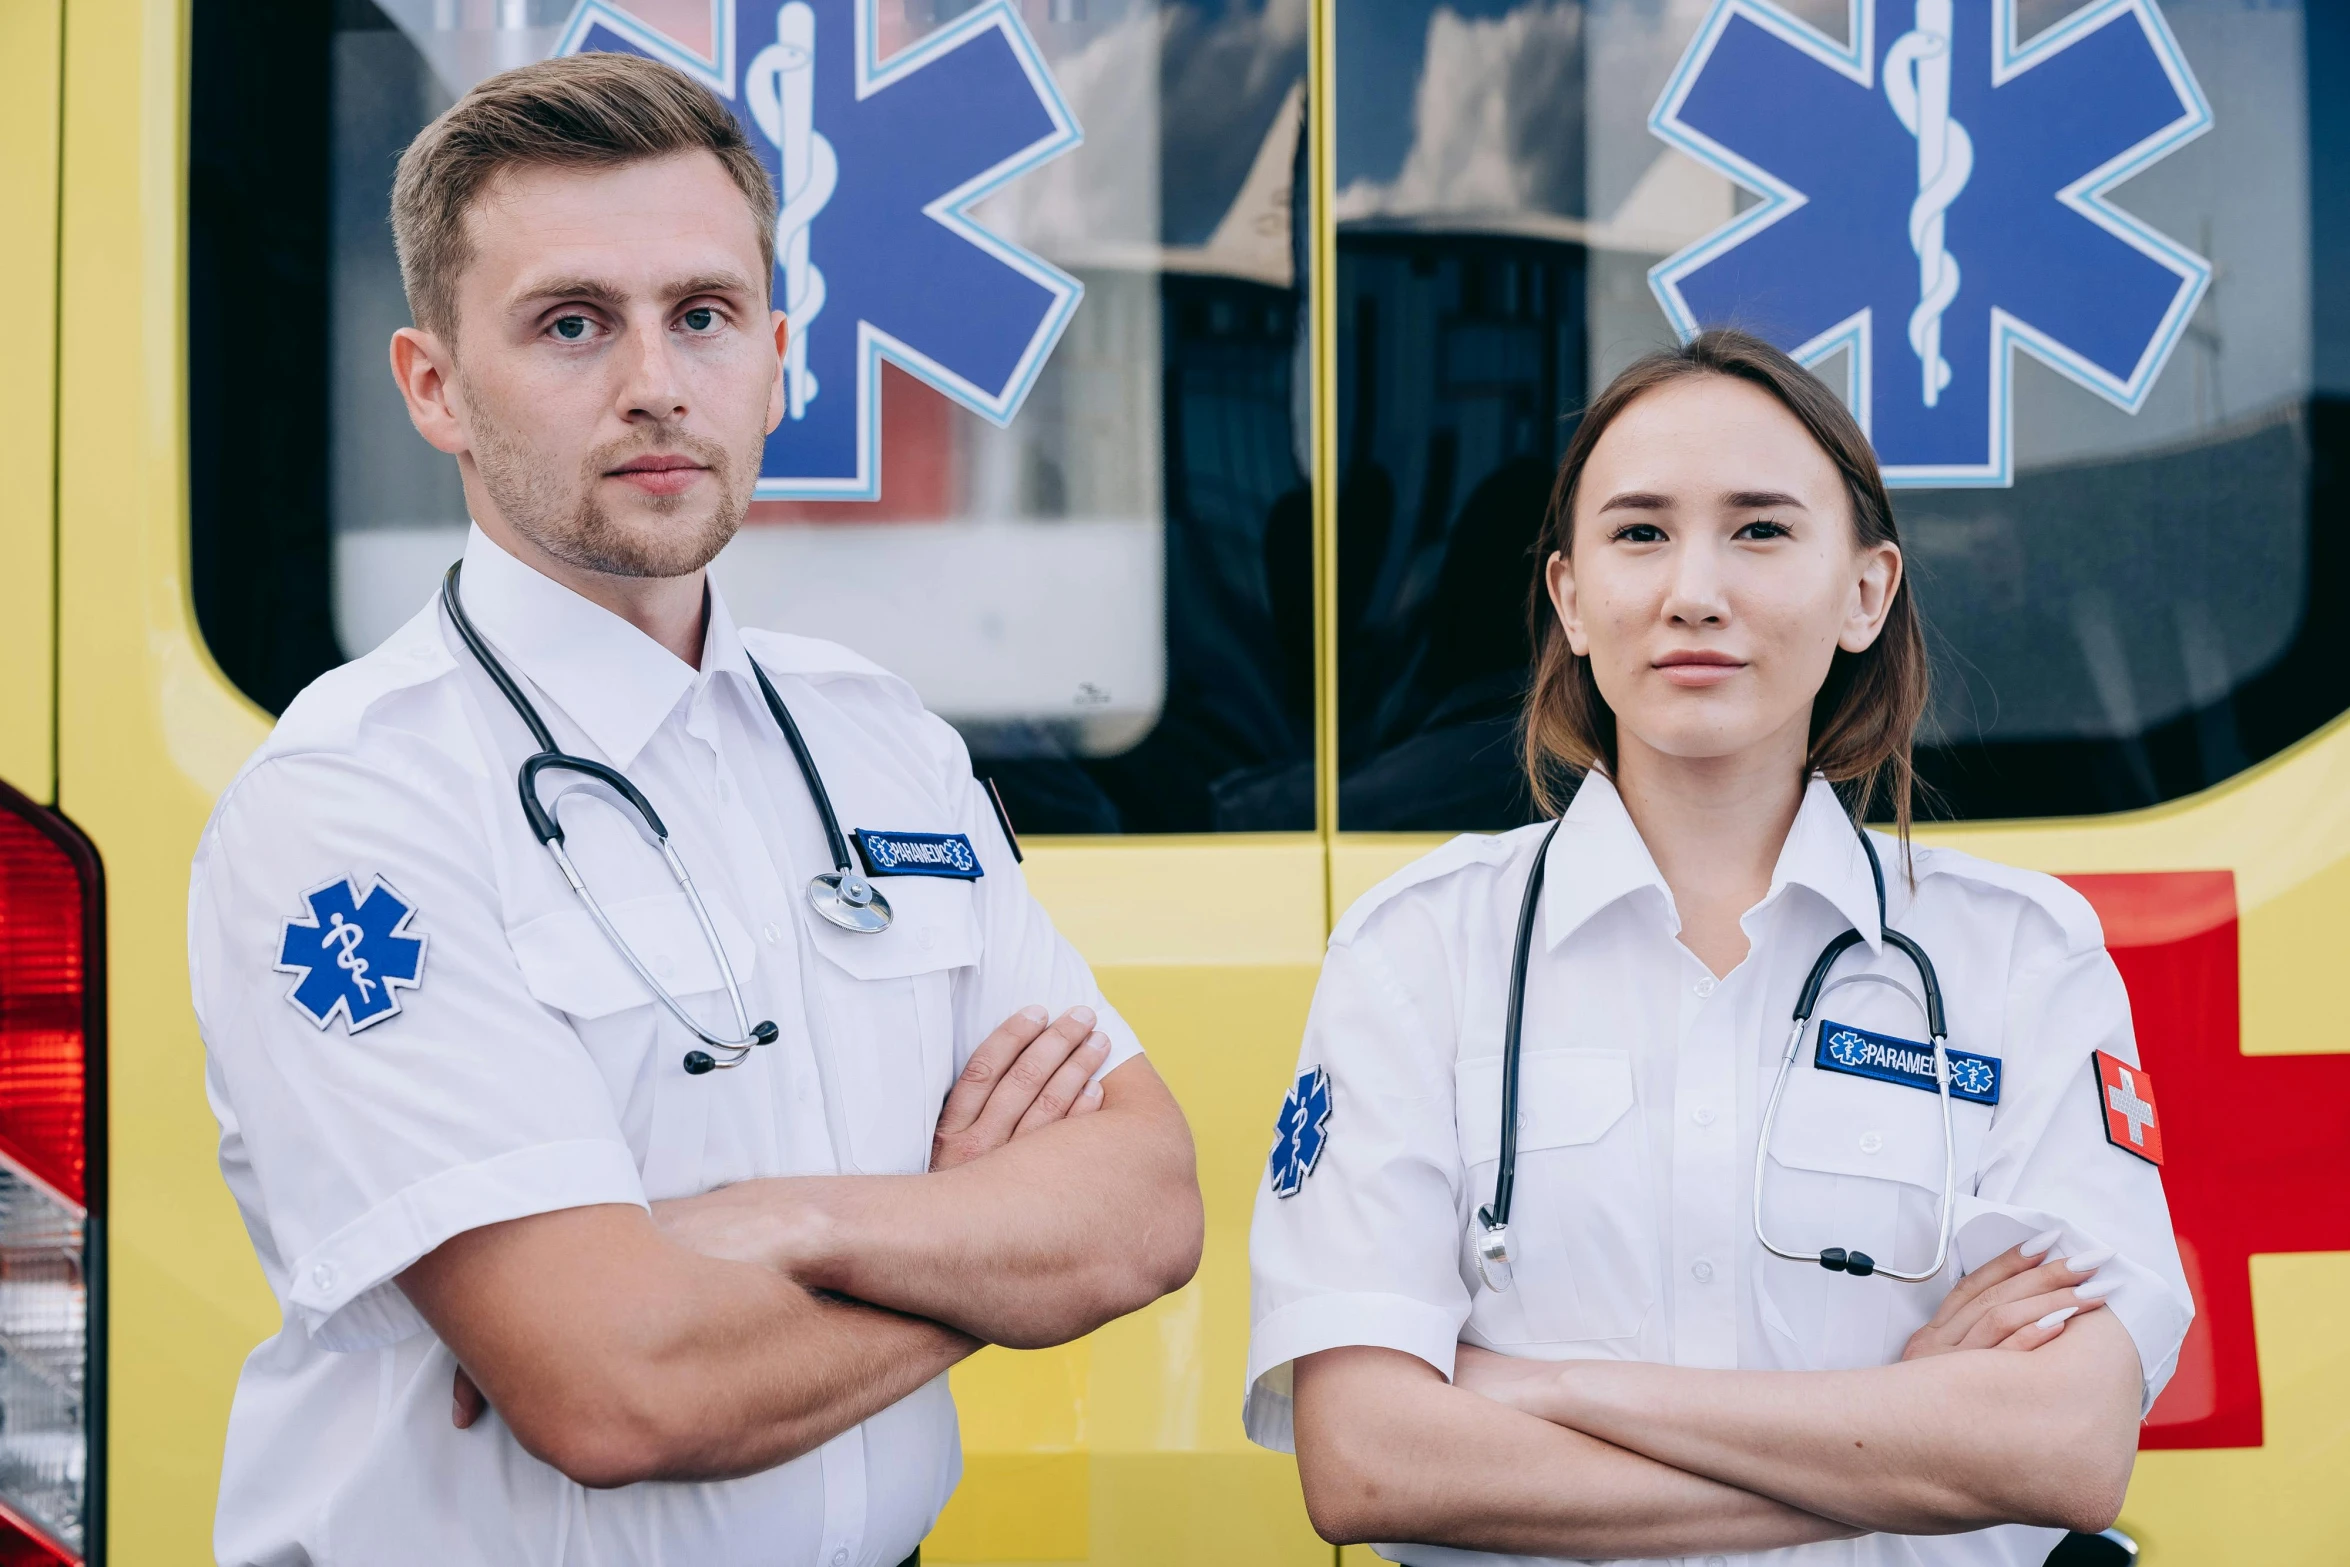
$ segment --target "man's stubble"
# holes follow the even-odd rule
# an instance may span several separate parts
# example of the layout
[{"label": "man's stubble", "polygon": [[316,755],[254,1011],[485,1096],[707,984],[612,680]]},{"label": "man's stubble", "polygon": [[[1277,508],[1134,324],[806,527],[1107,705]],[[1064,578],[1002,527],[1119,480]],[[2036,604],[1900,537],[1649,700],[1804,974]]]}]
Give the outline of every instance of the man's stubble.
[{"label": "man's stubble", "polygon": [[[646,433],[591,450],[576,473],[568,477],[500,423],[474,388],[460,384],[469,416],[472,458],[487,495],[514,530],[549,555],[579,569],[630,578],[674,578],[702,569],[732,539],[744,521],[752,487],[736,478],[744,467],[723,446],[663,422]],[[693,516],[689,509],[706,503],[700,494],[645,497],[645,520],[632,529],[615,518],[598,498],[603,474],[648,452],[682,453],[708,468],[718,502],[705,516]]]}]

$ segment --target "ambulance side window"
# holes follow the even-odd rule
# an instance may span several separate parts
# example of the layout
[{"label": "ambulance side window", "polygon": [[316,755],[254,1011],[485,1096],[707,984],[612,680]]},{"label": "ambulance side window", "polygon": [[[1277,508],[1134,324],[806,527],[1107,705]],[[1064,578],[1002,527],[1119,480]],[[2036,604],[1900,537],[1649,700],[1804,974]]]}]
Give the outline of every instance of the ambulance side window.
[{"label": "ambulance side window", "polygon": [[[2159,363],[2132,413],[2026,351],[2013,354],[2011,475],[1928,471],[1893,497],[1931,647],[1936,690],[1919,761],[1944,810],[1962,817],[2029,817],[2135,809],[2205,789],[2280,751],[2350,708],[2350,669],[2328,647],[2325,609],[2350,587],[2350,106],[2323,88],[2350,59],[2350,26],[2337,6],[2260,7],[2173,0],[2160,9],[2210,108],[2210,128],[2170,147],[2109,193],[2112,206],[2210,267],[2200,302],[2166,325],[2161,299],[2132,329]],[[1526,678],[1523,611],[1548,484],[1582,403],[1642,352],[1675,342],[1651,270],[1757,205],[1759,194],[1651,129],[1651,117],[1713,8],[1395,0],[1337,11],[1337,138],[1339,826],[1360,831],[1506,827],[1529,817],[1510,730]],[[1942,240],[1972,290],[2043,288],[2031,308],[2087,341],[2128,268],[2085,218],[2026,255],[2012,225],[1970,225],[1957,205]],[[1923,391],[1906,324],[1919,296],[1904,193],[1881,213],[1888,295],[1873,316],[1872,434],[1886,462]],[[1865,203],[1843,201],[1852,231],[1789,239],[1744,310],[1762,313],[1812,256],[1871,247]],[[1946,303],[1941,344],[1986,388],[1987,292]],[[2017,127],[1982,123],[1968,189],[1992,193],[2018,174],[1998,161]],[[1820,105],[1795,77],[1830,68],[1792,48],[1773,52],[1779,105]],[[1847,7],[1835,0],[1788,7],[1841,46]],[[2019,6],[2024,43],[2077,7]],[[1846,387],[1853,347],[1817,361],[1830,386]],[[1893,108],[1864,124],[1915,154]],[[2055,298],[2059,261],[2100,280]],[[1962,409],[1990,439],[1980,389]],[[1979,51],[1960,51],[1953,69],[1988,69]]]},{"label": "ambulance side window", "polygon": [[[777,58],[779,8],[722,0],[740,35],[730,83],[773,175],[833,152],[839,179],[787,188],[784,221],[806,244],[777,275],[778,304],[800,315],[792,420],[770,445],[747,525],[712,568],[739,621],[837,640],[904,676],[963,733],[1024,833],[1307,831],[1314,819],[1312,521],[1306,335],[1305,39],[1278,0],[1023,0],[1018,9],[1050,92],[1008,66],[978,100],[1011,127],[1060,111],[1070,126],[1046,156],[1012,156],[970,219],[1023,252],[1012,268],[973,245],[936,245],[936,220],[885,205],[863,169],[962,156],[937,138],[880,148],[871,120],[797,120],[742,84]],[[416,131],[484,76],[559,47],[573,0],[435,4],[420,0],[196,0],[190,381],[195,589],[201,627],[228,676],[273,711],[325,668],[374,647],[423,605],[463,540],[467,509],[454,464],[415,437],[383,362],[388,335],[408,321],[386,216],[394,161]],[[938,259],[924,290],[999,301],[958,324],[881,295],[838,236],[885,244],[894,221]],[[970,0],[877,0],[875,47],[884,58],[969,37]],[[617,8],[641,44],[686,59],[712,51],[709,5],[637,0]],[[855,43],[844,6],[815,5],[809,70],[849,69]],[[881,316],[901,344],[866,360],[858,323]],[[928,91],[917,69],[885,90]]]}]

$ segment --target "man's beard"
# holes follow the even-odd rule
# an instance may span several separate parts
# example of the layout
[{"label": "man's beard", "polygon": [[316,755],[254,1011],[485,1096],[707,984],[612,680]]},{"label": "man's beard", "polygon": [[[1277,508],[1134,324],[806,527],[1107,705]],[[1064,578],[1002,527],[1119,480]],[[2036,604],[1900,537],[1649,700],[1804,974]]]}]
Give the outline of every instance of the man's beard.
[{"label": "man's beard", "polygon": [[[658,579],[685,576],[707,565],[742,526],[749,499],[735,480],[736,464],[724,448],[669,425],[656,425],[646,434],[600,447],[586,457],[575,489],[484,412],[482,399],[469,395],[475,465],[487,494],[510,525],[540,549],[574,567],[614,576]],[[710,515],[697,519],[682,514],[699,496],[647,496],[648,519],[634,532],[614,519],[598,498],[603,474],[652,450],[681,453],[707,468],[719,500]]]}]

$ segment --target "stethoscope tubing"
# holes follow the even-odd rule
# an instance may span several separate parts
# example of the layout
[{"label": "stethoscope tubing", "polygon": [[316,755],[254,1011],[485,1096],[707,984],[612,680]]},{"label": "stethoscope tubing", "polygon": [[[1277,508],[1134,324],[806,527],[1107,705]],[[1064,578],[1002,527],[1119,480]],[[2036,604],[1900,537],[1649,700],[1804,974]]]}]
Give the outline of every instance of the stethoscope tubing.
[{"label": "stethoscope tubing", "polygon": [[[519,766],[516,782],[525,818],[587,914],[657,1002],[707,1049],[688,1051],[684,1066],[692,1075],[739,1065],[756,1047],[773,1042],[780,1034],[773,1021],[751,1022],[732,963],[705,904],[654,806],[618,768],[560,750],[544,720],[462,607],[460,560],[443,577],[440,601],[461,641],[529,731],[540,749]],[[539,776],[548,771],[573,772],[609,787],[637,814],[639,824],[685,897],[715,962],[741,1033],[731,1038],[711,1032],[659,981],[617,929],[569,855],[560,822],[538,793]],[[853,932],[871,933],[888,927],[889,906],[855,867],[814,757],[791,714],[756,659],[749,661],[767,706],[783,733],[819,815],[835,870],[811,882],[810,901],[827,920]]]},{"label": "stethoscope tubing", "polygon": [[[1764,1220],[1764,1185],[1773,1128],[1801,1041],[1836,961],[1865,938],[1856,928],[1843,931],[1822,949],[1800,989],[1789,1032],[1759,1128],[1753,1182],[1753,1227],[1756,1238],[1771,1254],[1787,1260],[1811,1262],[1858,1278],[1878,1274],[1903,1282],[1924,1282],[1940,1275],[1947,1263],[1955,1219],[1955,1130],[1947,1049],[1947,1026],[1937,972],[1922,944],[1889,926],[1882,863],[1867,833],[1856,824],[1854,829],[1871,868],[1882,942],[1909,957],[1919,977],[1933,1053],[1942,1130],[1944,1169],[1936,1246],[1930,1265],[1915,1271],[1892,1268],[1861,1252],[1838,1247],[1808,1252],[1782,1247],[1768,1235]],[[1565,819],[1561,816],[1542,837],[1529,872],[1516,926],[1503,1045],[1499,1146],[1493,1201],[1477,1210],[1473,1249],[1477,1270],[1489,1289],[1499,1292],[1511,1288],[1514,1273],[1508,1230],[1513,1197],[1519,1114],[1518,1097],[1526,986],[1533,936],[1550,847]]]}]

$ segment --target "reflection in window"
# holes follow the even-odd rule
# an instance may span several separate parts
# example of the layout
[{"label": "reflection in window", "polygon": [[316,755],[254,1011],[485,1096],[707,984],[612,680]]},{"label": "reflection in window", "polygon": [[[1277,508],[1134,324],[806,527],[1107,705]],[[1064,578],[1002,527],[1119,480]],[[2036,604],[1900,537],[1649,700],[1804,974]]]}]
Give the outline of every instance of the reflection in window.
[{"label": "reflection in window", "polygon": [[[892,366],[882,371],[878,502],[762,502],[714,568],[740,620],[838,640],[908,678],[965,736],[1024,832],[1310,829],[1313,822],[1310,536],[1301,221],[1305,0],[1022,0],[1018,8],[1086,137],[1081,145],[1012,182],[977,207],[978,221],[1078,278],[1085,294],[1012,424],[1001,429]],[[324,300],[323,321],[294,323],[285,347],[326,394],[287,416],[318,426],[326,514],[252,508],[198,470],[198,555],[221,563],[198,609],[229,674],[275,706],[330,660],[370,649],[425,603],[462,538],[466,513],[454,466],[415,438],[382,362],[386,338],[408,321],[386,219],[392,163],[416,130],[486,74],[548,53],[572,11],[570,0],[337,0],[331,30],[287,5],[277,28],[211,0],[197,7],[198,46],[237,27],[330,82],[299,126],[246,106],[231,115],[199,70],[197,165],[267,165],[266,141],[318,146],[296,181],[249,179],[321,236],[293,261]],[[238,572],[267,553],[271,529],[315,540],[313,603],[331,607],[332,636],[276,652],[280,678],[255,686],[236,629],[268,622]],[[885,57],[971,10],[969,0],[877,0],[877,45]],[[637,0],[627,9],[689,50],[709,49],[713,10],[698,0]],[[256,244],[230,233],[199,180],[194,227],[232,275]],[[198,338],[192,375],[195,405],[232,370]]]},{"label": "reflection in window", "polygon": [[[2025,358],[2015,366],[2016,484],[2000,490],[1904,490],[1894,496],[1936,659],[1937,696],[1920,762],[1944,809],[1959,816],[2023,816],[2125,810],[2207,787],[2293,742],[2350,706],[2350,670],[2321,651],[2308,609],[2339,591],[2345,565],[2338,545],[2350,323],[2343,278],[2350,253],[2350,110],[2309,88],[2350,54],[2350,29],[2332,9],[2172,0],[2162,8],[2213,109],[2213,130],[2118,188],[2116,203],[2211,259],[2216,277],[2146,403],[2132,416]],[[1750,206],[1756,198],[1656,139],[1646,119],[1709,7],[1698,0],[1370,0],[1338,14],[1341,826],[1372,830],[1503,826],[1526,818],[1509,729],[1525,649],[1518,623],[1545,486],[1581,398],[1671,333],[1646,283],[1649,268]],[[1846,5],[1806,0],[1785,9],[1840,37]],[[2020,7],[2026,38],[2074,9],[2057,4]],[[1837,387],[1848,368],[1839,354],[1818,368]]]}]

